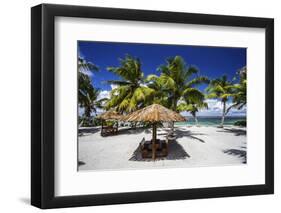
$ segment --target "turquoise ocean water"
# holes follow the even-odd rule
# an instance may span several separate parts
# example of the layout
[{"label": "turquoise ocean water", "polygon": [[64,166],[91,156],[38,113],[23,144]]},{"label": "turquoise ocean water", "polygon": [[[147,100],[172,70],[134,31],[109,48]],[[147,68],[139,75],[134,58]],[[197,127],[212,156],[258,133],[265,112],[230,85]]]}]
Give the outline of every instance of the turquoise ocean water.
[{"label": "turquoise ocean water", "polygon": [[[202,117],[204,116],[196,118],[198,119],[198,124],[202,126],[216,126],[220,125],[221,121],[221,117]],[[237,121],[246,120],[246,117],[226,117],[224,123],[226,125],[232,125]],[[178,126],[195,125],[195,122],[193,117],[187,117],[188,121],[186,122],[177,122],[174,124]]]}]

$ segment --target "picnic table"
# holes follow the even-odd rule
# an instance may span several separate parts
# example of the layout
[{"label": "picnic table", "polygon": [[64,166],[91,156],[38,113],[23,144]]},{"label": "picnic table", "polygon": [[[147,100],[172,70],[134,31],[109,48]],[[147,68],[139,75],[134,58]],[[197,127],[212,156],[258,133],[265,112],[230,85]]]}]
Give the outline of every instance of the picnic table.
[{"label": "picnic table", "polygon": [[[168,145],[167,141],[163,140],[157,139],[155,143],[156,155],[156,157],[166,157],[168,154]],[[141,153],[143,158],[152,158],[152,140],[146,141],[145,138],[143,138],[139,145],[140,147]]]}]

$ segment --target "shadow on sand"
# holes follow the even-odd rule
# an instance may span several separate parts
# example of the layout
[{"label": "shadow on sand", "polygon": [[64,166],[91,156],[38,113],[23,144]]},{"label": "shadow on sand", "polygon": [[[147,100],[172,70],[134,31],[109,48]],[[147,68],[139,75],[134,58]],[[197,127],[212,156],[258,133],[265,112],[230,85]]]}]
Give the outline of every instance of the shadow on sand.
[{"label": "shadow on sand", "polygon": [[204,143],[206,142],[202,139],[196,136],[200,135],[198,136],[202,135],[206,135],[205,134],[199,133],[192,133],[192,132],[188,130],[189,131],[177,129],[176,128],[175,133],[176,139],[184,137],[187,137],[191,139],[198,140],[200,142]]},{"label": "shadow on sand", "polygon": [[118,130],[118,134],[116,135],[122,135],[126,134],[124,135],[131,134],[139,134],[145,132],[145,133],[149,133],[152,132],[148,129],[139,127],[140,128],[128,128],[120,129]]},{"label": "shadow on sand", "polygon": [[[177,141],[170,141],[168,145],[168,155],[165,157],[157,158],[156,161],[159,160],[177,160],[181,159],[190,158],[190,156],[184,149]],[[142,159],[141,152],[139,145],[132,155],[129,160],[132,161],[153,161],[153,159],[149,158],[143,158]]]},{"label": "shadow on sand", "polygon": [[244,164],[247,163],[247,152],[243,150],[235,149],[227,149],[222,151],[227,154],[234,156],[233,155],[243,159],[243,162]]},{"label": "shadow on sand", "polygon": [[[146,133],[151,133],[152,135],[152,131],[149,129],[140,127],[138,128],[132,128],[128,127],[130,128],[121,128],[119,129],[117,134],[115,135],[107,135],[109,136],[113,136],[133,134],[137,134],[145,132]],[[90,134],[94,134],[101,131],[101,129],[100,128],[92,127],[94,128],[80,129],[79,130],[79,137],[85,136]]]},{"label": "shadow on sand", "polygon": [[80,129],[78,131],[78,135],[79,137],[84,136],[88,134],[93,134],[100,131],[100,128],[92,127],[94,128],[90,128]]},{"label": "shadow on sand", "polygon": [[232,133],[236,136],[246,135],[247,131],[246,133],[246,130],[231,128],[232,129],[226,128],[222,129],[224,130],[217,130],[217,132],[221,132]]}]

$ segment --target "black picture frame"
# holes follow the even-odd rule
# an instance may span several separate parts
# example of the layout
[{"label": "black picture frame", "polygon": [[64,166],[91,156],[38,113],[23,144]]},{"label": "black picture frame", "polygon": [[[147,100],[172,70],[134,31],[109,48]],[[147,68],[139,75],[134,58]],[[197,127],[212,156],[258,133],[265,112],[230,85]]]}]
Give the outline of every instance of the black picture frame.
[{"label": "black picture frame", "polygon": [[[220,197],[270,194],[274,193],[274,20],[269,18],[262,18],[230,16],[155,11],[120,9],[95,7],[42,4],[31,8],[31,103],[31,204],[37,207],[45,209],[50,208],[70,207],[114,204],[148,202],[176,200],[204,198],[215,198]],[[257,185],[236,186],[207,188],[170,190],[104,194],[69,196],[63,196],[57,197],[54,195],[55,183],[54,157],[55,143],[54,137],[55,127],[55,112],[54,61],[55,57],[54,50],[54,21],[57,16],[69,17],[92,18],[154,22],[192,24],[226,26],[248,27],[253,28],[264,28],[266,33],[265,63],[266,79],[265,77],[266,91],[266,97],[265,159],[265,184]]]}]

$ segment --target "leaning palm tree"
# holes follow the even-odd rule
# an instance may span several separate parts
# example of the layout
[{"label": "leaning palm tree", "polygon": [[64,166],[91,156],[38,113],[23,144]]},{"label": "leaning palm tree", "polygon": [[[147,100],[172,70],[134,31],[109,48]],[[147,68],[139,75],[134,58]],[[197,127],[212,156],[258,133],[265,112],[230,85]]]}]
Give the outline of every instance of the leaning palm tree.
[{"label": "leaning palm tree", "polygon": [[126,55],[124,59],[120,59],[120,67],[107,67],[108,71],[112,72],[117,75],[122,79],[120,80],[111,80],[106,83],[112,84],[118,86],[111,91],[110,98],[106,104],[106,109],[114,108],[117,112],[121,113],[126,112],[126,113],[134,111],[141,108],[145,106],[145,102],[153,97],[154,90],[144,85],[144,75],[141,69],[141,64],[140,60],[129,55]]},{"label": "leaning palm tree", "polygon": [[197,112],[201,109],[208,108],[208,104],[205,102],[204,101],[205,97],[203,93],[201,93],[201,98],[199,94],[197,98],[184,98],[181,102],[177,107],[177,110],[181,112],[185,111],[190,113],[193,117],[197,126],[198,126]]},{"label": "leaning palm tree", "polygon": [[219,78],[212,80],[206,90],[208,93],[208,98],[215,98],[220,100],[223,106],[222,113],[221,123],[220,127],[223,127],[225,118],[228,112],[230,111],[231,107],[227,107],[227,103],[230,99],[235,94],[234,90],[234,86],[233,83],[227,80],[227,77],[228,76],[224,75],[220,78]]},{"label": "leaning palm tree", "polygon": [[[162,65],[157,69],[162,72],[159,78],[159,81],[163,88],[168,91],[168,97],[170,105],[169,108],[174,111],[178,111],[177,108],[178,103],[181,98],[184,98],[188,100],[197,99],[201,98],[201,92],[197,89],[193,87],[203,83],[209,83],[208,78],[203,76],[198,76],[199,70],[192,66],[187,66],[184,60],[181,56],[175,56],[167,59],[165,65]],[[193,78],[194,74],[197,76]]]}]

